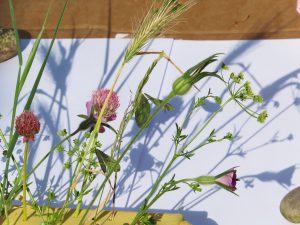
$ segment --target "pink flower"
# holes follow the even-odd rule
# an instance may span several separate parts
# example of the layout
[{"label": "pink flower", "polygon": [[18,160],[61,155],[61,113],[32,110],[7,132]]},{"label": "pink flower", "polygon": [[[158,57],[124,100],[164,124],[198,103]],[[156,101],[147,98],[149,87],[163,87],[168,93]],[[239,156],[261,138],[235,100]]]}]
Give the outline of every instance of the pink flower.
[{"label": "pink flower", "polygon": [[[94,112],[93,116],[97,119],[104,104],[105,100],[108,95],[109,91],[108,89],[99,89],[93,93],[91,100],[86,103],[87,113],[89,116],[93,107]],[[113,91],[108,101],[108,104],[105,110],[102,118],[102,122],[106,123],[112,121],[116,119],[116,112],[119,106],[120,106],[119,101],[117,94]],[[103,126],[102,125],[99,131],[100,133],[104,132],[105,130]]]},{"label": "pink flower", "polygon": [[40,123],[38,119],[33,113],[33,112],[26,111],[16,118],[16,126],[15,124],[16,131],[19,135],[23,136],[23,142],[26,143],[24,142],[34,141],[35,134],[39,132],[40,128]]},{"label": "pink flower", "polygon": [[215,177],[215,183],[222,187],[223,188],[229,191],[234,192],[236,189],[236,183],[238,180],[236,174],[236,169],[232,168],[220,174]]},{"label": "pink flower", "polygon": [[296,12],[297,11],[300,15],[300,0],[297,0]]}]

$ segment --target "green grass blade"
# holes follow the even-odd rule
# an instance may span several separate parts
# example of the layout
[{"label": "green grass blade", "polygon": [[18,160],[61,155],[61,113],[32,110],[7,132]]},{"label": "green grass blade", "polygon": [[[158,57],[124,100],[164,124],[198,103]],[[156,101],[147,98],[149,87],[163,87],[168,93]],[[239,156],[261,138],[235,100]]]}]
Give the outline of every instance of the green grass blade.
[{"label": "green grass blade", "polygon": [[20,78],[21,76],[21,67],[19,67],[18,71],[18,75],[16,84],[15,89],[14,98],[12,114],[11,121],[9,136],[9,141],[11,141],[12,137],[12,136],[14,125],[16,113],[17,105],[19,95],[18,91]]},{"label": "green grass blade", "polygon": [[[11,128],[9,138],[11,140],[13,131],[16,113],[17,107],[17,103],[19,96],[31,67],[37,51],[40,41],[46,25],[48,18],[49,13],[51,8],[51,4],[48,10],[40,32],[36,40],[28,58],[23,72],[22,75],[23,76],[20,76],[21,72],[21,64],[19,65],[18,78],[17,80],[13,106],[11,122]],[[13,7],[11,7],[12,9],[11,13],[15,13],[13,11]],[[17,43],[19,43],[19,39],[17,39]],[[19,51],[21,49],[18,49],[18,53]],[[21,53],[20,51],[20,55],[22,55]]]},{"label": "green grass blade", "polygon": [[48,10],[45,18],[41,29],[32,48],[28,58],[26,62],[26,64],[23,71],[19,86],[19,93],[20,93],[27,77],[32,65],[34,59],[37,51],[45,29],[45,27],[47,23],[49,14],[51,10],[51,6],[52,6],[51,4],[48,8]]},{"label": "green grass blade", "polygon": [[43,62],[32,88],[24,109],[24,111],[29,109],[33,100],[35,94],[39,84],[44,70],[52,48],[57,36],[58,30],[62,21],[63,17],[64,14],[69,1],[70,0],[65,0],[65,3],[62,11],[58,22],[52,39],[49,47]]},{"label": "green grass blade", "polygon": [[20,78],[21,70],[23,61],[22,57],[22,53],[21,51],[19,34],[17,28],[16,24],[16,20],[13,5],[12,0],[8,0],[10,13],[11,17],[12,24],[14,31],[16,42],[17,51],[19,64],[18,77],[16,84],[16,87],[14,97],[14,101],[12,117],[11,124],[11,128],[9,136],[9,140],[11,140],[12,136],[12,132],[14,125],[14,120],[16,109],[16,104],[18,97],[18,89]]},{"label": "green grass blade", "polygon": [[16,44],[18,56],[19,64],[21,66],[23,61],[22,59],[22,55],[21,51],[20,42],[19,36],[16,24],[16,20],[13,6],[12,0],[8,0],[9,4],[9,8],[12,22],[12,24],[14,31],[16,39]]}]

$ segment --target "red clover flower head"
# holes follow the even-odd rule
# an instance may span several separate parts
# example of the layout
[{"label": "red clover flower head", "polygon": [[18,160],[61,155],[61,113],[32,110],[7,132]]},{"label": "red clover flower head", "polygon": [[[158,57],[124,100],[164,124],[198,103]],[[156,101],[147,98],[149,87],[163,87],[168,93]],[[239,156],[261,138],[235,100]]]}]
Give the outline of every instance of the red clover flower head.
[{"label": "red clover flower head", "polygon": [[[105,100],[108,95],[110,90],[108,89],[97,89],[99,90],[93,92],[91,100],[86,103],[87,113],[89,116],[93,107],[94,112],[93,116],[97,119],[104,104]],[[116,118],[116,112],[119,106],[120,106],[119,101],[119,99],[116,93],[116,92],[113,91],[108,101],[108,104],[105,110],[103,115],[102,120],[104,123],[115,120]],[[101,125],[100,132],[104,132],[104,129]]]},{"label": "red clover flower head", "polygon": [[15,125],[16,131],[19,135],[23,136],[23,140],[24,144],[25,142],[34,141],[35,135],[35,134],[39,132],[40,128],[40,124],[39,119],[35,116],[33,112],[28,111],[24,111],[23,113],[16,118],[16,123]]},{"label": "red clover flower head", "polygon": [[[93,107],[94,111],[94,118],[98,118],[100,112],[104,104],[105,100],[108,95],[109,91],[108,89],[99,89],[93,93],[91,100],[86,103],[88,113],[89,115],[91,111],[91,107]],[[119,99],[116,93],[113,91],[109,99],[108,104],[104,112],[103,117],[104,122],[106,122],[111,121],[116,119],[116,111],[118,108],[120,104],[119,103]]]}]

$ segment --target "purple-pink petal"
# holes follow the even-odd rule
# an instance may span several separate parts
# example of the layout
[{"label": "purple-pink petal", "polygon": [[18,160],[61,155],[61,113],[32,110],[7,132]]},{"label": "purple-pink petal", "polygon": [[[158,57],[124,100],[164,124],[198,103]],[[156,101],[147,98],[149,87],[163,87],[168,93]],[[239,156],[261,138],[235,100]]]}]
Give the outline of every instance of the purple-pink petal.
[{"label": "purple-pink petal", "polygon": [[237,182],[236,170],[231,170],[229,171],[228,172],[228,173],[217,179],[217,183],[218,182],[224,185],[234,191],[235,189],[236,191],[236,180]]},{"label": "purple-pink petal", "polygon": [[[108,95],[110,91],[107,89],[100,89],[93,92],[92,96],[90,101],[86,102],[87,114],[90,115],[93,106],[94,112],[93,116],[97,119]],[[116,112],[119,106],[120,106],[119,101],[117,94],[113,91],[108,101],[107,107],[105,109],[102,118],[102,122],[106,123],[115,120],[117,116]],[[105,130],[103,126],[101,126],[99,132],[103,133]]]},{"label": "purple-pink petal", "polygon": [[89,116],[91,112],[92,106],[92,101],[88,101],[87,103],[86,101],[87,115]]}]

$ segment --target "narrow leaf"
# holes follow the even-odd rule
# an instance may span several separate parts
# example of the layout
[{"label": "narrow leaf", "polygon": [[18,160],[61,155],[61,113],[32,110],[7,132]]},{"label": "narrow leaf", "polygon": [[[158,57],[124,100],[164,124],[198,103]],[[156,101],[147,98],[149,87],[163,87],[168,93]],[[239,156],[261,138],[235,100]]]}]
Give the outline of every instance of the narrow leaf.
[{"label": "narrow leaf", "polygon": [[184,74],[184,76],[196,76],[200,73],[210,64],[216,61],[217,60],[217,56],[221,53],[217,54],[215,54],[203,60],[194,66],[187,70]]},{"label": "narrow leaf", "polygon": [[12,22],[12,25],[14,30],[16,41],[17,51],[18,55],[19,65],[21,66],[23,62],[22,57],[21,49],[20,45],[20,41],[19,34],[17,28],[15,15],[13,5],[12,0],[8,0],[9,4],[9,8]]},{"label": "narrow leaf", "polygon": [[[145,94],[150,101],[158,107],[160,106],[163,101],[163,100],[158,99],[151,96],[145,93]],[[161,108],[166,111],[171,111],[175,108],[170,104],[168,103],[166,104]]]},{"label": "narrow leaf", "polygon": [[88,119],[89,117],[88,116],[83,114],[81,114],[77,115],[77,116],[84,119]]},{"label": "narrow leaf", "polygon": [[109,170],[113,170],[115,172],[119,172],[121,168],[119,164],[115,164],[118,162],[111,157],[102,151],[98,149],[96,149],[96,155],[98,159],[100,166],[103,172],[105,173]]},{"label": "narrow leaf", "polygon": [[106,127],[112,131],[116,134],[117,134],[117,132],[113,127],[106,123],[102,123],[101,125],[105,127]]}]

